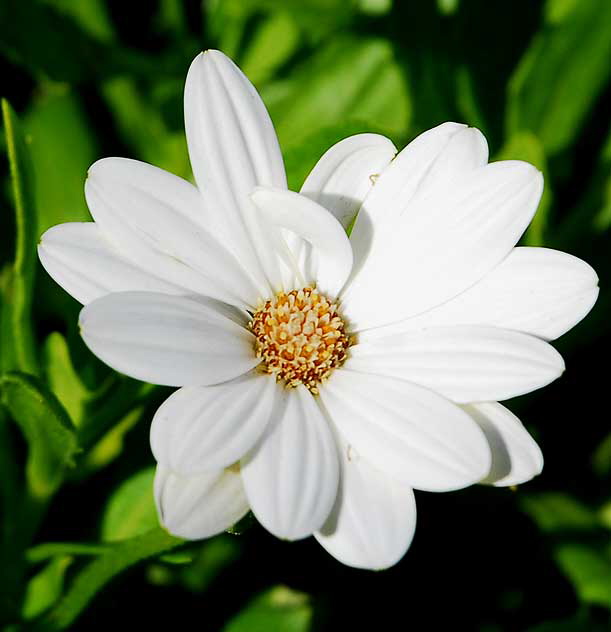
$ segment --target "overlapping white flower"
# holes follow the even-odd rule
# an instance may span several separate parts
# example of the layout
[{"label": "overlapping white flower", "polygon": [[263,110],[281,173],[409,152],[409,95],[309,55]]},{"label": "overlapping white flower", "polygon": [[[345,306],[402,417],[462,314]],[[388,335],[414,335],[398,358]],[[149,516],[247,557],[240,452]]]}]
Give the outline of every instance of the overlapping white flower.
[{"label": "overlapping white flower", "polygon": [[[173,533],[188,538],[206,538],[229,527],[251,509],[264,527],[280,538],[297,539],[312,535],[337,559],[356,567],[381,568],[394,564],[410,545],[417,519],[413,490],[448,491],[479,482],[511,486],[536,476],[543,466],[540,450],[516,417],[498,402],[537,389],[558,378],[565,366],[549,342],[575,325],[592,308],[598,293],[596,274],[586,263],[562,252],[515,246],[536,211],[543,185],[540,172],[518,160],[489,163],[486,141],[478,130],[448,122],[419,136],[398,154],[389,139],[373,134],[354,135],[331,148],[319,161],[298,194],[287,191],[283,162],[272,123],[255,89],[231,61],[218,51],[198,55],[188,73],[185,91],[186,134],[197,187],[156,167],[116,157],[96,162],[89,171],[85,195],[95,223],[63,224],[45,232],[39,250],[43,266],[60,285],[84,305],[79,322],[85,342],[96,355],[119,372],[157,384],[181,387],[157,410],[151,430],[151,446],[158,465],[154,491],[162,523]],[[297,328],[278,324],[291,291]],[[297,367],[288,387],[280,353]],[[350,342],[346,358],[338,351],[340,338]],[[310,326],[307,311],[318,314]],[[357,216],[349,238],[345,230]],[[329,303],[339,316],[329,317]]]}]

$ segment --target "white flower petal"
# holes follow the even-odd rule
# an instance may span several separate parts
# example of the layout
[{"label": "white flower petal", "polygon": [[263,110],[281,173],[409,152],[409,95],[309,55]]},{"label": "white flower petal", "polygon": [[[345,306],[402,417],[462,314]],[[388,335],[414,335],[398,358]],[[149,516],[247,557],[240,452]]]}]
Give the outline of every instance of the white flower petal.
[{"label": "white flower petal", "polygon": [[447,491],[461,488],[479,481],[490,471],[490,451],[484,435],[476,423],[460,408],[436,393],[402,380],[350,371],[350,358],[342,368],[336,370],[320,389],[320,397],[329,415],[347,442],[354,446],[358,453],[387,474],[415,488],[430,491]]},{"label": "white flower petal", "polygon": [[367,339],[433,326],[455,325],[459,324],[488,325],[521,331],[548,340],[557,338],[570,329],[588,314],[598,296],[598,278],[595,272],[586,262],[569,254],[545,248],[517,247],[497,266],[479,282],[453,299],[425,313],[398,323],[366,332]]},{"label": "white flower petal", "polygon": [[62,288],[82,304],[87,304],[93,300],[111,292],[134,290],[151,291],[172,294],[184,294],[185,290],[152,275],[133,262],[126,259],[104,238],[96,224],[92,222],[86,223],[67,223],[53,226],[42,235],[38,250],[40,261],[47,272]]},{"label": "white flower petal", "polygon": [[196,300],[145,292],[124,292],[107,295],[92,302],[81,310],[79,323],[84,341],[93,353],[114,369],[137,379],[161,385],[174,386],[216,384],[244,374],[259,363],[253,352],[253,336],[227,313],[227,307],[213,300],[200,297]]},{"label": "white flower petal", "polygon": [[327,518],[336,498],[339,473],[337,449],[328,423],[313,397],[304,386],[280,391],[272,419],[259,443],[247,457],[242,460],[241,467],[246,493],[255,516],[268,531],[281,538],[292,540],[307,537],[320,528]]},{"label": "white flower petal", "polygon": [[[435,176],[437,183],[441,188],[446,189],[456,180],[477,167],[483,166],[487,160],[487,145],[484,137],[477,130],[469,128],[465,125],[449,122],[440,125],[421,134],[406,146],[380,175],[371,191],[364,201],[361,216],[355,225],[351,235],[356,260],[355,273],[360,268],[379,239],[384,237],[385,231],[392,230],[393,224],[415,198],[426,190],[426,185],[431,182],[431,176]],[[459,158],[449,165],[444,155]]]},{"label": "white flower petal", "polygon": [[[448,184],[428,178],[406,206],[398,200],[388,214],[398,215],[376,231],[375,221],[368,213],[368,200],[362,205],[353,234],[357,239],[359,222],[369,226],[369,235],[365,235],[353,245],[358,256],[365,252],[366,258],[355,277],[350,281],[343,295],[344,311],[356,329],[364,329],[391,323],[423,312],[452,298],[476,283],[507,256],[531,220],[539,202],[543,185],[541,174],[529,164],[517,161],[503,161],[470,170]],[[375,186],[369,198],[377,191]]]},{"label": "white flower petal", "polygon": [[[421,134],[406,146],[380,175],[366,202],[368,216],[379,226],[387,219],[393,217],[392,209],[400,205],[404,207],[419,190],[423,181],[432,168],[439,157],[455,137],[462,134],[469,129],[466,125],[446,122]],[[354,236],[358,238],[359,231],[365,226],[358,228],[356,223]],[[457,164],[457,169],[467,168],[467,165]]]},{"label": "white flower petal", "polygon": [[508,399],[541,388],[560,376],[564,369],[563,359],[551,345],[535,337],[518,332],[492,327],[460,326],[436,327],[395,334],[367,342],[367,337],[363,335],[359,343],[351,348],[350,369],[401,378],[429,388],[458,403],[464,403]]},{"label": "white flower petal", "polygon": [[495,486],[509,486],[521,484],[541,473],[543,466],[543,456],[539,447],[516,416],[504,406],[495,402],[466,405],[463,408],[480,426],[489,442],[492,454],[492,462],[490,472],[481,482],[491,484]]},{"label": "white flower petal", "polygon": [[[348,237],[340,224],[331,213],[305,196],[289,191],[260,187],[255,190],[251,197],[265,218],[271,225],[291,231],[311,244],[316,260],[317,269],[314,277],[317,289],[330,297],[335,297],[339,293],[350,273],[353,261],[352,250]],[[311,279],[305,278],[306,284]]]},{"label": "white flower petal", "polygon": [[401,559],[411,544],[416,526],[416,505],[413,491],[408,485],[399,482],[380,471],[359,455],[353,447],[343,443],[340,457],[341,469],[338,497],[328,520],[315,537],[328,552],[342,563],[353,567],[378,570],[390,567]]},{"label": "white flower petal", "polygon": [[254,87],[232,61],[219,51],[209,50],[194,59],[187,75],[184,99],[186,133],[193,172],[199,188],[209,201],[216,230],[223,234],[237,256],[262,283],[269,282],[274,289],[280,283],[277,266],[267,237],[258,222],[249,195],[256,185],[274,186],[286,189],[286,177],[277,137],[266,109]]},{"label": "white flower petal", "polygon": [[278,387],[273,378],[268,375],[251,373],[217,385],[183,387],[171,395],[158,409],[153,420],[150,433],[151,447],[156,460],[167,465],[174,471],[185,475],[227,467],[242,458],[254,445],[261,435],[269,421]]},{"label": "white flower petal", "polygon": [[345,229],[350,225],[365,198],[373,186],[376,179],[396,154],[397,150],[390,140],[380,135],[367,133],[351,136],[333,145],[319,160],[306,179],[300,192],[327,209],[335,216]]},{"label": "white flower petal", "polygon": [[239,521],[249,510],[239,471],[233,468],[202,473],[194,476],[181,476],[159,463],[156,472],[154,486],[155,500],[160,521],[169,532],[176,536],[191,539],[207,538],[224,531]]},{"label": "white flower petal", "polygon": [[107,158],[97,162],[90,168],[85,188],[87,202],[92,215],[103,234],[123,256],[160,278],[195,292],[240,305],[255,305],[259,294],[249,275],[236,258],[206,226],[206,215],[200,193],[190,183],[153,166],[129,159]]}]

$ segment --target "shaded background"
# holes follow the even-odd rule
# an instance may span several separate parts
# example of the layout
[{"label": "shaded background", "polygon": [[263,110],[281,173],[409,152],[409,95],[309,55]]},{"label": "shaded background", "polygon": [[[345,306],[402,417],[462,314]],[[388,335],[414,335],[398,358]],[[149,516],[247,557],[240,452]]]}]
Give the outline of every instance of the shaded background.
[{"label": "shaded background", "polygon": [[[129,619],[146,628],[299,632],[305,630],[404,629],[528,630],[532,632],[609,629],[611,601],[611,428],[607,410],[611,196],[611,2],[604,0],[495,1],[479,0],[398,1],[386,0],[247,0],[122,2],[117,0],[0,0],[0,91],[20,117],[32,163],[36,237],[56,222],[89,220],[82,189],[88,166],[98,158],[116,155],[145,160],[184,177],[191,178],[183,131],[182,92],[188,64],[202,48],[220,48],[238,63],[260,91],[278,131],[292,189],[297,189],[322,152],[332,143],[354,132],[375,131],[388,135],[400,148],[421,131],[450,119],[479,127],[488,139],[492,157],[525,159],[544,171],[547,190],[524,243],[564,249],[590,262],[601,276],[601,298],[590,316],[556,345],[567,360],[566,374],[549,388],[509,403],[542,447],[547,462],[542,476],[518,489],[473,488],[443,495],[417,493],[419,522],[413,546],[396,568],[378,574],[342,567],[311,539],[291,544],[278,541],[254,523],[237,535],[226,535],[187,547],[181,555],[148,561],[115,579],[93,602],[74,629],[106,630]],[[36,365],[33,371],[53,391],[85,439],[67,478],[41,517],[32,543],[55,541],[120,541],[155,524],[150,495],[153,462],[147,442],[150,416],[169,391],[142,385],[111,373],[86,351],[75,330],[79,306],[38,269],[32,291]],[[11,595],[3,620],[36,619],[51,607],[86,560],[66,552],[37,559],[32,553],[16,575],[3,577],[0,590]],[[4,552],[14,547],[10,534],[20,529],[11,510],[11,480],[18,486],[28,448],[5,411],[0,428]],[[3,295],[7,301],[16,230],[5,145],[1,146],[0,234]]]}]

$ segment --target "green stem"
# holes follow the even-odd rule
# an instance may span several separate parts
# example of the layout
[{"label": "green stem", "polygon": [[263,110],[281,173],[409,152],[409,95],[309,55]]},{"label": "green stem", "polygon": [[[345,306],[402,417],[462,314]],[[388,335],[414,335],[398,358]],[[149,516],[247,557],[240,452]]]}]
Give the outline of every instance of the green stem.
[{"label": "green stem", "polygon": [[160,527],[158,527],[142,535],[118,543],[84,567],[76,577],[67,593],[40,623],[34,629],[48,631],[62,630],[71,625],[82,612],[98,591],[117,575],[131,566],[145,559],[170,550],[182,544],[184,540],[174,537]]},{"label": "green stem", "polygon": [[17,369],[34,374],[39,373],[34,346],[34,337],[31,319],[31,295],[35,272],[37,220],[34,208],[32,174],[28,151],[14,111],[6,100],[2,98],[1,105],[14,204],[16,232],[15,245],[15,256],[8,284],[4,289],[3,321],[2,326],[3,344],[10,348],[12,353],[10,358],[2,357],[3,369]]}]

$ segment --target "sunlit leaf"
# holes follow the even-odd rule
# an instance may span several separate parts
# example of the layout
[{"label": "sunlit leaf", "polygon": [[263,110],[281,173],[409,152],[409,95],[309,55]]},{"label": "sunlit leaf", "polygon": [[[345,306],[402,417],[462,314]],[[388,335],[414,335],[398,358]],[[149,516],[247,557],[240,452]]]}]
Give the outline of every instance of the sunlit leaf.
[{"label": "sunlit leaf", "polygon": [[368,15],[375,16],[381,16],[390,12],[392,8],[393,0],[359,0],[358,5],[360,11]]},{"label": "sunlit leaf", "polygon": [[609,60],[611,56],[611,4],[606,0],[595,0],[568,3],[552,2],[553,8],[547,10],[547,21],[535,37],[520,63],[509,84],[508,128],[511,133],[530,129],[540,138],[548,155],[553,155],[564,149],[571,143],[609,78]]},{"label": "sunlit leaf", "polygon": [[215,45],[232,57],[237,59],[240,52],[240,48],[248,38],[249,32],[248,28],[253,18],[262,17],[276,12],[280,8],[292,16],[311,44],[316,44],[325,40],[328,35],[350,24],[360,10],[367,13],[367,4],[389,4],[387,0],[284,0],[280,3],[276,0],[207,0],[207,27],[208,33]]},{"label": "sunlit leaf", "polygon": [[104,512],[101,529],[102,539],[106,541],[114,541],[127,539],[146,532],[159,525],[153,495],[153,483],[155,468],[148,468],[139,472],[121,484],[111,497]]},{"label": "sunlit leaf", "polygon": [[87,606],[96,593],[117,575],[140,561],[169,551],[183,543],[184,541],[171,535],[161,528],[156,528],[146,533],[127,540],[115,543],[106,553],[102,554],[80,571],[71,584],[69,589],[57,604],[46,616],[43,623],[43,629],[52,630],[62,630],[68,628]]},{"label": "sunlit leaf", "polygon": [[79,427],[82,422],[86,404],[93,395],[82,382],[72,363],[68,346],[64,337],[59,332],[54,332],[47,337],[43,349],[45,373],[49,386],[68,413],[75,426]]},{"label": "sunlit leaf", "polygon": [[569,18],[571,13],[577,8],[578,3],[583,0],[548,0],[545,2],[544,13],[546,21],[551,24],[560,23]]},{"label": "sunlit leaf", "polygon": [[114,115],[116,124],[126,141],[132,146],[134,153],[131,157],[145,161],[188,179],[191,173],[184,132],[171,132],[167,127],[159,111],[151,106],[150,100],[136,85],[131,79],[117,78],[105,83],[101,89]]},{"label": "sunlit leaf", "polygon": [[546,245],[545,235],[550,219],[549,215],[552,196],[550,185],[548,178],[547,162],[543,145],[534,133],[527,131],[523,131],[513,134],[495,157],[496,160],[521,160],[531,163],[543,173],[546,183],[540,203],[534,218],[530,225],[523,239],[524,244],[530,246],[542,246]]},{"label": "sunlit leaf", "polygon": [[268,632],[272,629],[276,632],[305,632],[311,628],[312,610],[308,595],[290,589],[284,586],[277,586],[257,597],[241,612],[223,628],[224,632]]},{"label": "sunlit leaf", "polygon": [[459,6],[459,0],[437,0],[437,4],[439,12],[444,15],[452,15],[458,10]]},{"label": "sunlit leaf", "polygon": [[407,86],[401,71],[393,58],[393,53],[388,41],[381,39],[351,39],[343,37],[335,39],[318,51],[287,79],[267,87],[263,91],[263,96],[268,106],[283,148],[302,143],[306,137],[326,127],[351,121],[364,122],[393,136],[402,136],[407,133],[411,108]]},{"label": "sunlit leaf", "polygon": [[133,428],[140,418],[143,410],[142,407],[137,407],[129,412],[104,435],[89,451],[84,459],[82,464],[85,472],[97,470],[107,465],[120,455],[123,449],[125,437],[129,431]]},{"label": "sunlit leaf", "polygon": [[28,444],[28,455],[26,467],[26,473],[29,489],[35,498],[46,498],[52,494],[60,484],[67,469],[74,465],[74,458],[78,450],[75,430],[67,414],[55,396],[33,377],[17,373],[9,373],[0,377],[0,388],[3,402],[11,415],[20,428]]},{"label": "sunlit leaf", "polygon": [[521,499],[521,506],[535,521],[541,530],[546,532],[581,531],[588,531],[600,527],[600,522],[595,511],[591,509],[572,496],[561,492],[544,492],[544,493],[524,495]]},{"label": "sunlit leaf", "polygon": [[193,553],[188,551],[180,551],[173,553],[168,553],[160,556],[159,560],[170,565],[174,565],[181,566],[179,565],[189,564],[193,561],[194,557]]},{"label": "sunlit leaf", "polygon": [[567,544],[558,547],[555,553],[556,560],[564,572],[571,580],[581,602],[600,605],[611,608],[611,558],[603,554],[599,550],[591,548],[584,544]]},{"label": "sunlit leaf", "polygon": [[65,87],[49,85],[43,96],[36,101],[24,121],[24,126],[30,140],[31,153],[36,179],[35,189],[38,215],[38,236],[49,227],[59,223],[73,221],[91,221],[84,197],[84,184],[89,167],[100,154],[92,131],[91,124],[86,118],[78,98]]},{"label": "sunlit leaf", "polygon": [[611,500],[607,501],[609,502],[604,503],[602,507],[599,510],[599,515],[601,523],[607,528],[611,530]]},{"label": "sunlit leaf", "polygon": [[34,338],[31,322],[31,311],[36,255],[35,249],[37,228],[33,192],[33,181],[30,157],[22,129],[16,116],[9,103],[2,99],[2,113],[10,173],[16,232],[14,243],[13,263],[3,270],[0,279],[0,368],[4,371],[15,369],[37,374],[37,365],[34,348]]},{"label": "sunlit leaf", "polygon": [[265,81],[296,51],[300,38],[298,25],[291,15],[285,11],[272,14],[259,25],[241,59],[240,65],[243,71],[255,85]]},{"label": "sunlit leaf", "polygon": [[24,603],[22,609],[22,615],[26,620],[33,619],[40,615],[57,601],[61,594],[63,588],[65,573],[72,560],[71,556],[57,556],[50,561],[43,569],[30,580],[27,586]]}]

